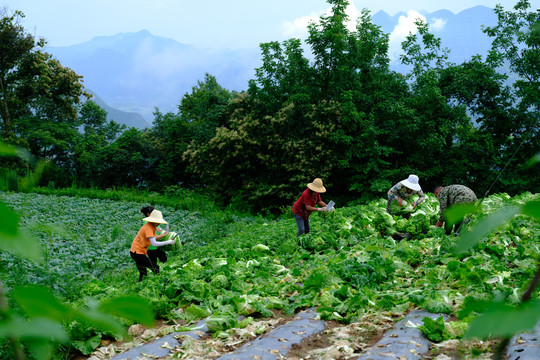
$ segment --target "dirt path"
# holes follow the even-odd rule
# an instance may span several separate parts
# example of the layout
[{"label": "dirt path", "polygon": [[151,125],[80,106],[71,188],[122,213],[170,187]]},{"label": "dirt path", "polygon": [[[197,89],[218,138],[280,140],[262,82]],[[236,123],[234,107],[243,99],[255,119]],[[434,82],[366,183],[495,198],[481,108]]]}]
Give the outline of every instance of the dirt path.
[{"label": "dirt path", "polygon": [[[401,319],[392,313],[369,314],[363,317],[360,322],[344,325],[336,322],[320,320],[316,311],[312,309],[300,313],[291,318],[278,318],[254,322],[245,328],[229,330],[226,337],[211,337],[203,319],[192,331],[182,332],[174,331],[174,326],[165,326],[158,329],[130,328],[130,332],[136,335],[131,343],[112,343],[97,349],[88,360],[148,360],[152,359],[231,360],[273,360],[277,359],[304,360],[310,359],[331,360],[359,359],[364,360],[448,360],[468,358],[470,352],[477,360],[490,359],[497,343],[492,342],[451,340],[440,343],[433,343],[426,339],[417,327],[425,316],[435,319],[441,315],[418,310],[414,310]],[[516,336],[508,349],[509,359],[530,360],[540,358],[539,353],[540,326],[535,333]]]}]

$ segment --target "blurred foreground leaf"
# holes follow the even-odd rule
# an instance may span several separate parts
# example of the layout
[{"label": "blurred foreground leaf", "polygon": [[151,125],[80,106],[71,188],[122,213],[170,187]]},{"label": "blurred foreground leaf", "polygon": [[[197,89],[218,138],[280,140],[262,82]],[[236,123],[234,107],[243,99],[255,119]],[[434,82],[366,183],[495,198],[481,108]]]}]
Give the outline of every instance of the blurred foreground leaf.
[{"label": "blurred foreground leaf", "polygon": [[4,250],[12,252],[19,256],[27,258],[27,259],[36,261],[41,258],[41,253],[38,241],[27,232],[19,230],[18,225],[19,218],[15,213],[4,204],[0,202],[0,250]]},{"label": "blurred foreground leaf", "polygon": [[137,296],[122,296],[124,297],[119,297],[101,305],[100,310],[106,313],[128,319],[148,326],[152,326],[154,321],[154,317],[152,309],[148,301],[147,300]]},{"label": "blurred foreground leaf", "polygon": [[12,294],[14,298],[29,317],[43,317],[60,322],[69,316],[69,309],[58,300],[49,289],[38,286],[31,286],[29,287],[21,287],[14,290]]},{"label": "blurred foreground leaf", "polygon": [[530,201],[524,204],[522,208],[522,210],[523,214],[528,215],[537,219],[540,219],[540,200],[535,200],[537,201]]},{"label": "blurred foreground leaf", "polygon": [[460,221],[467,215],[477,212],[478,208],[474,203],[470,203],[466,204],[458,204],[451,207],[446,211],[445,210],[445,215],[446,219],[449,224],[454,224]]},{"label": "blurred foreground leaf", "polygon": [[521,212],[521,207],[510,206],[508,207],[504,207],[479,221],[471,230],[461,233],[454,248],[454,253],[458,254],[463,253],[474,247],[484,239],[491,232]]},{"label": "blurred foreground leaf", "polygon": [[490,304],[486,309],[485,312],[473,320],[470,325],[468,332],[466,334],[466,338],[486,338],[490,336],[499,336],[503,337],[510,336],[522,331],[533,329],[536,325],[540,317],[540,302],[537,301],[532,303],[526,303],[518,307],[513,307],[500,302]]},{"label": "blurred foreground leaf", "polygon": [[53,320],[44,318],[37,318],[27,321],[19,317],[13,317],[7,321],[0,322],[0,338],[12,338],[35,339],[41,339],[49,341],[64,342],[68,341],[69,339],[61,324]]}]

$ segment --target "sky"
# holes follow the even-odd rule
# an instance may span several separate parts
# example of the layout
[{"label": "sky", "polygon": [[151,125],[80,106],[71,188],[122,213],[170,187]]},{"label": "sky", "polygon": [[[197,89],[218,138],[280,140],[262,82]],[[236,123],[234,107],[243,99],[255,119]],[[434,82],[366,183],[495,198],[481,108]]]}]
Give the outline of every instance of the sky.
[{"label": "sky", "polygon": [[[312,19],[317,19],[331,7],[325,0],[122,0],[2,0],[0,4],[0,9],[6,9],[10,15],[15,10],[21,10],[25,16],[21,22],[27,32],[39,38],[44,38],[51,47],[68,46],[85,42],[97,36],[110,36],[120,33],[147,30],[154,35],[166,37],[182,43],[204,48],[227,49],[253,48],[264,42],[285,40],[294,37],[304,37],[306,24]],[[391,15],[404,11],[411,18],[423,10],[430,12],[445,9],[456,13],[478,5],[494,8],[496,4],[500,4],[507,10],[511,10],[518,0],[459,0],[447,1],[425,0],[350,0],[351,5],[348,10],[350,18],[356,19],[362,9],[367,8],[373,15],[381,9]],[[411,26],[412,21],[402,20],[403,27]]]}]

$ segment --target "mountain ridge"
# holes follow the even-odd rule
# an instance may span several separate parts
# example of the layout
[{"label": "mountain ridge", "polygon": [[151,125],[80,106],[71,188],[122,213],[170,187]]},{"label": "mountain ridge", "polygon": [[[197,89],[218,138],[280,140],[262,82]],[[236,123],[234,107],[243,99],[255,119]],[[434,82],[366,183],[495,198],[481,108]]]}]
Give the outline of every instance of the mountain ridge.
[{"label": "mountain ridge", "polygon": [[[152,35],[148,30],[120,33],[110,36],[98,36],[86,42],[70,46],[58,47],[50,47],[46,49],[63,64],[83,76],[85,85],[101,98],[109,106],[120,111],[140,113],[147,123],[152,124],[154,108],[164,112],[176,112],[182,97],[201,81],[206,73],[215,76],[221,86],[230,90],[241,91],[246,89],[249,80],[254,78],[255,70],[262,65],[259,46],[249,49],[215,49],[201,48],[164,37]],[[438,26],[433,32],[442,39],[442,47],[451,49],[449,61],[461,63],[476,54],[485,55],[491,46],[488,36],[481,32],[481,25],[490,26],[496,24],[496,16],[491,8],[479,5],[472,7],[455,14],[448,10],[443,9],[430,13],[421,13],[432,27]],[[382,10],[372,16],[372,21],[381,27],[384,33],[391,34],[407,16],[414,16],[402,11],[391,16]],[[393,61],[391,65],[393,70],[404,72],[408,70],[402,65]],[[134,122],[141,126],[140,118]]]}]

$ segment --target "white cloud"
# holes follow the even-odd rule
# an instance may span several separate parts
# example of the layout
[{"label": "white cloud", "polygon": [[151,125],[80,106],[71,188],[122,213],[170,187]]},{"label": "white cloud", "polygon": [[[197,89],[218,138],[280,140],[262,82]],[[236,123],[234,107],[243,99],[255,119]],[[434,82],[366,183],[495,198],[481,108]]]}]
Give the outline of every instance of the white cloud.
[{"label": "white cloud", "polygon": [[429,24],[430,30],[437,32],[441,31],[445,26],[447,22],[447,21],[441,18],[434,18],[436,19],[431,19],[431,21]]},{"label": "white cloud", "polygon": [[403,15],[399,17],[398,23],[392,32],[389,37],[389,56],[392,61],[398,60],[399,56],[402,52],[401,48],[401,44],[406,38],[410,33],[416,34],[417,30],[417,27],[414,22],[418,19],[422,19],[425,23],[426,19],[425,16],[414,10],[408,10],[406,16]]},{"label": "white cloud", "polygon": [[[331,14],[331,8],[329,8],[324,11],[317,14],[314,14],[297,18],[292,21],[288,21],[283,23],[282,27],[283,31],[282,34],[287,38],[295,37],[298,38],[306,38],[308,34],[307,28],[309,24],[313,22],[318,23],[321,15],[328,16]],[[353,3],[350,3],[346,10],[347,15],[349,20],[346,25],[349,31],[355,31],[356,27],[356,23],[361,13],[356,7]]]},{"label": "white cloud", "polygon": [[298,18],[294,19],[291,23],[291,21],[284,22],[282,26],[283,30],[283,35],[288,38],[295,37],[299,38],[303,38],[307,37],[308,31],[307,33],[307,28],[310,23],[315,22],[320,18],[314,14],[309,16],[305,16]]}]

